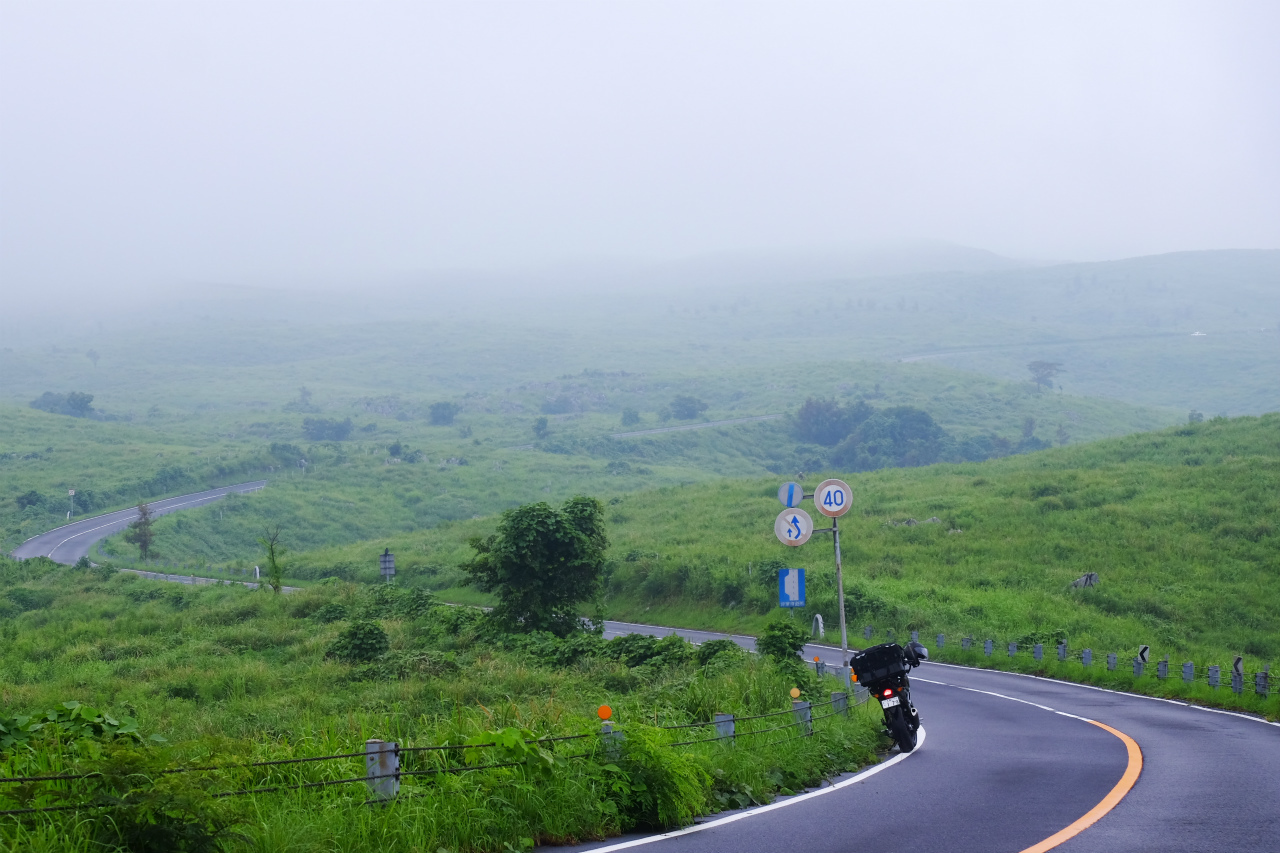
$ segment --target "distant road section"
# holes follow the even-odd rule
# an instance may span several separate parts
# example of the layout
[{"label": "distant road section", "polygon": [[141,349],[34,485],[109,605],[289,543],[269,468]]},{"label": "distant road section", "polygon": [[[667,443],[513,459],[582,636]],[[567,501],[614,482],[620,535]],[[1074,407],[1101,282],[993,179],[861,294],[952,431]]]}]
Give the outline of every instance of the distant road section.
[{"label": "distant road section", "polygon": [[641,435],[691,430],[769,420],[783,417],[782,413],[769,415],[730,419],[694,424],[682,425],[611,434],[610,437],[617,438],[637,436]]},{"label": "distant road section", "polygon": [[[124,529],[139,516],[135,506],[124,510],[79,520],[29,539],[11,553],[15,558],[47,557],[62,564],[73,564],[86,554],[94,543]],[[149,502],[154,515],[162,515],[179,510],[199,507],[218,500],[231,493],[245,493],[259,490],[267,486],[267,481],[254,481],[166,499]]]}]

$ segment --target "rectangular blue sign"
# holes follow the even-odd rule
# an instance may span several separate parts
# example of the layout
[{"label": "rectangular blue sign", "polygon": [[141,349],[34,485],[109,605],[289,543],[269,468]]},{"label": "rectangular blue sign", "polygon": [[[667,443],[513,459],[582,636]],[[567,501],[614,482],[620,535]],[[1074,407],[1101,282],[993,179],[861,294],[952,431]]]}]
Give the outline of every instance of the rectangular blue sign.
[{"label": "rectangular blue sign", "polygon": [[778,569],[779,589],[779,599],[781,607],[805,607],[805,590],[804,569],[794,568]]}]

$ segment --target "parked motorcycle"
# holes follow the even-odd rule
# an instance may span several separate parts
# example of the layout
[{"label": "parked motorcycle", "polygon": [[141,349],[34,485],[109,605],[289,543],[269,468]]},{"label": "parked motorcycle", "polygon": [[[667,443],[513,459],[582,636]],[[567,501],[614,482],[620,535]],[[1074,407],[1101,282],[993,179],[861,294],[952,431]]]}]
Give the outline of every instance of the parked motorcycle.
[{"label": "parked motorcycle", "polygon": [[911,702],[908,672],[928,658],[927,648],[913,640],[905,648],[893,642],[874,646],[852,654],[850,664],[859,684],[866,689],[880,702],[888,731],[902,753],[912,752],[917,743],[917,732],[920,722],[919,714]]}]

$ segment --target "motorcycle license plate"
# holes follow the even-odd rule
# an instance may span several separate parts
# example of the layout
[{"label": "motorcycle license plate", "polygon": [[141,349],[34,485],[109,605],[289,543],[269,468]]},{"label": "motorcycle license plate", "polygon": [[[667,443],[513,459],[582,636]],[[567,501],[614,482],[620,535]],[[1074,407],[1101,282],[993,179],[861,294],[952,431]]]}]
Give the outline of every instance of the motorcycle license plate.
[{"label": "motorcycle license plate", "polygon": [[881,700],[882,708],[888,708],[900,705],[900,698],[896,696]]}]

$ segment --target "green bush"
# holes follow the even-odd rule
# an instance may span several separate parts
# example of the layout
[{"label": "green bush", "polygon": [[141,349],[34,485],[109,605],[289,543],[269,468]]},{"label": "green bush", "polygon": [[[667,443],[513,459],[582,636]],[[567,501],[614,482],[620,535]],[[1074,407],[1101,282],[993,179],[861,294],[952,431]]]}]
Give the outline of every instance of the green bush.
[{"label": "green bush", "polygon": [[756,647],[757,653],[779,660],[794,660],[809,638],[804,630],[792,621],[780,618],[767,624],[757,640]]},{"label": "green bush", "polygon": [[387,652],[390,646],[389,639],[386,633],[378,623],[371,620],[353,621],[328,648],[325,656],[349,663],[367,663],[377,659]]},{"label": "green bush", "polygon": [[698,647],[695,654],[695,659],[698,664],[704,666],[713,660],[721,657],[735,659],[743,657],[746,653],[735,641],[727,639],[718,639],[705,642]]}]

